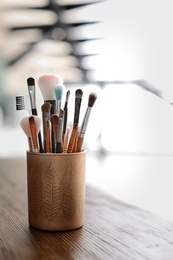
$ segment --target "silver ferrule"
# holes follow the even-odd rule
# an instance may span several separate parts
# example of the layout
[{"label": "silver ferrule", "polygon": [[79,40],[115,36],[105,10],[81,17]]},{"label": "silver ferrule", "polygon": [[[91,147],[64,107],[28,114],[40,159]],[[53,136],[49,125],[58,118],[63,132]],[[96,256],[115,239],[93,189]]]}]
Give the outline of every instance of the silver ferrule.
[{"label": "silver ferrule", "polygon": [[63,118],[60,117],[59,120],[58,127],[59,125],[58,130],[58,136],[57,141],[60,142],[62,141],[63,127]]},{"label": "silver ferrule", "polygon": [[83,136],[85,134],[87,127],[90,115],[91,109],[91,107],[87,107],[87,109],[82,123],[80,132]]},{"label": "silver ferrule", "polygon": [[31,109],[36,109],[36,100],[35,87],[33,86],[29,86],[29,90],[28,88],[29,92],[31,106]]},{"label": "silver ferrule", "polygon": [[56,100],[56,113],[59,117],[60,113],[61,105],[61,100]]}]

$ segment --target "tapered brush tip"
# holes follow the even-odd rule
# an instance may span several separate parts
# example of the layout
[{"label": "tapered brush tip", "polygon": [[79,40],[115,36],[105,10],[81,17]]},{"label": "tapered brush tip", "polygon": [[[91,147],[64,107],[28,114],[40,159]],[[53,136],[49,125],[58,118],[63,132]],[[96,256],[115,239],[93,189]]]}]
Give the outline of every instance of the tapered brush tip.
[{"label": "tapered brush tip", "polygon": [[75,97],[78,98],[82,98],[83,94],[83,91],[81,89],[77,89],[75,93]]},{"label": "tapered brush tip", "polygon": [[90,93],[88,101],[88,105],[89,107],[93,107],[94,104],[97,98],[97,97],[96,93]]},{"label": "tapered brush tip", "polygon": [[27,79],[27,82],[28,86],[35,86],[35,82],[34,78],[30,77]]},{"label": "tapered brush tip", "polygon": [[52,105],[48,102],[45,102],[41,107],[42,113],[50,113]]},{"label": "tapered brush tip", "polygon": [[63,92],[64,94],[65,86],[63,85],[57,85],[55,88],[55,95],[57,100],[62,100]]},{"label": "tapered brush tip", "polygon": [[44,99],[45,100],[54,100],[56,99],[54,91],[56,86],[59,85],[63,84],[63,78],[61,76],[54,74],[44,74],[46,75],[42,75],[38,80],[38,84],[39,86]]}]

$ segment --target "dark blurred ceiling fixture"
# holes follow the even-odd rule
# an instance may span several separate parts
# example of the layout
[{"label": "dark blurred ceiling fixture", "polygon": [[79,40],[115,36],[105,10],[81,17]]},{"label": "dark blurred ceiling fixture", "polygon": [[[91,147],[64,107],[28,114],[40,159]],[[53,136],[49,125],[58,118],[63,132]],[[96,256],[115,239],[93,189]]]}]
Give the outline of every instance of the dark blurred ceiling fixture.
[{"label": "dark blurred ceiling fixture", "polygon": [[[82,73],[82,82],[87,82],[88,80],[86,76],[87,69],[84,68],[81,63],[82,58],[86,56],[94,55],[93,53],[89,54],[78,54],[75,50],[77,44],[81,42],[90,41],[94,39],[74,39],[70,35],[70,31],[72,28],[76,28],[80,26],[85,26],[85,25],[97,23],[96,21],[92,22],[92,21],[66,22],[66,19],[64,19],[65,14],[70,10],[75,9],[89,5],[99,3],[104,1],[66,1],[50,0],[43,6],[28,6],[30,7],[17,6],[12,8],[13,12],[15,10],[19,12],[26,12],[32,11],[32,15],[36,12],[40,11],[40,18],[41,24],[39,24],[39,20],[34,24],[28,25],[22,24],[18,24],[11,27],[10,30],[13,33],[21,32],[25,31],[37,30],[41,31],[41,35],[39,39],[34,40],[29,43],[26,49],[15,57],[9,60],[7,65],[12,66],[22,59],[25,55],[32,51],[35,46],[41,43],[46,40],[52,40],[56,42],[60,42],[67,43],[71,46],[71,52],[68,54],[73,57],[77,60],[77,67]],[[44,12],[50,11],[52,18],[53,24],[46,23],[49,22],[45,20],[45,25],[44,22]],[[60,57],[62,55],[59,53]],[[10,10],[10,7],[7,9]]]},{"label": "dark blurred ceiling fixture", "polygon": [[[16,66],[21,60],[29,54],[31,56],[34,50],[41,50],[43,55],[48,55],[52,62],[55,62],[55,68],[59,64],[58,71],[62,66],[62,71],[65,67],[67,71],[67,75],[70,70],[75,74],[73,69],[75,68],[79,71],[81,76],[77,77],[73,76],[75,80],[71,81],[71,77],[66,76],[66,74],[63,75],[66,84],[75,83],[92,83],[94,80],[87,75],[91,72],[98,68],[83,66],[83,61],[87,58],[92,56],[99,55],[99,50],[97,54],[89,48],[89,52],[84,48],[81,52],[81,47],[88,43],[95,42],[97,46],[97,42],[103,39],[96,33],[94,37],[87,37],[81,34],[81,30],[85,30],[86,26],[94,26],[102,21],[100,19],[84,18],[78,18],[74,15],[82,9],[92,5],[98,5],[109,0],[36,0],[38,1],[30,0],[24,0],[26,1],[19,0],[11,1],[2,0],[0,3],[0,7],[3,12],[7,14],[10,21],[9,25],[8,25],[11,37],[18,39],[18,41],[26,41],[24,45],[18,48],[13,50],[11,55],[9,48],[8,53],[7,66],[10,67]],[[108,83],[133,83],[153,93],[158,96],[162,96],[159,90],[144,80],[125,81],[109,80],[100,80],[98,77],[95,81],[100,87],[104,87]]]}]

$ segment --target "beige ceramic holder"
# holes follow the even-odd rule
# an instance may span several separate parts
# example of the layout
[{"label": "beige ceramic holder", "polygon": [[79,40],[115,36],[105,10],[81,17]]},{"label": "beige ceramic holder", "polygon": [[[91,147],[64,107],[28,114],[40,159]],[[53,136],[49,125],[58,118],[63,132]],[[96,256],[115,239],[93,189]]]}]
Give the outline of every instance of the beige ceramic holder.
[{"label": "beige ceramic holder", "polygon": [[86,152],[84,151],[77,153],[41,153],[27,152],[27,173],[28,195],[28,213],[29,223],[32,227],[44,230],[59,231],[72,230],[81,227],[84,223],[85,193],[85,170]]}]

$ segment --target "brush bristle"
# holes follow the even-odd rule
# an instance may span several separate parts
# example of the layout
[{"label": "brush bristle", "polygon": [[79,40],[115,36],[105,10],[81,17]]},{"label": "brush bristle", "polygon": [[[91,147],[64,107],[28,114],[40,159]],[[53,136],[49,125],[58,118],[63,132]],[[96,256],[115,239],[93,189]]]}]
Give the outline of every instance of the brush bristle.
[{"label": "brush bristle", "polygon": [[89,107],[93,107],[94,104],[97,98],[97,97],[96,93],[90,93],[88,101],[88,105]]},{"label": "brush bristle", "polygon": [[81,89],[77,89],[75,93],[75,97],[78,98],[82,98],[83,94],[83,91]]},{"label": "brush bristle", "polygon": [[54,100],[56,99],[55,95],[54,90],[57,85],[59,85],[63,84],[63,80],[61,76],[53,74],[46,74],[42,76],[38,79],[38,84],[40,88],[44,100]]},{"label": "brush bristle", "polygon": [[35,82],[34,78],[30,77],[27,79],[27,82],[28,86],[35,86]]},{"label": "brush bristle", "polygon": [[65,88],[65,86],[63,85],[57,85],[55,88],[55,95],[57,100],[62,100],[63,95]]},{"label": "brush bristle", "polygon": [[65,113],[63,109],[60,109],[60,117],[62,115],[63,117]]},{"label": "brush bristle", "polygon": [[31,116],[26,116],[28,117],[24,117],[20,122],[20,125],[23,130],[25,133],[27,137],[31,137],[31,134],[29,122],[29,117]]},{"label": "brush bristle", "polygon": [[41,107],[42,112],[45,113],[50,113],[52,105],[48,102],[45,102]]},{"label": "brush bristle", "polygon": [[41,126],[41,121],[40,117],[33,115],[31,116],[29,116],[29,123],[34,124],[35,124],[36,130],[37,135],[39,131]]}]

